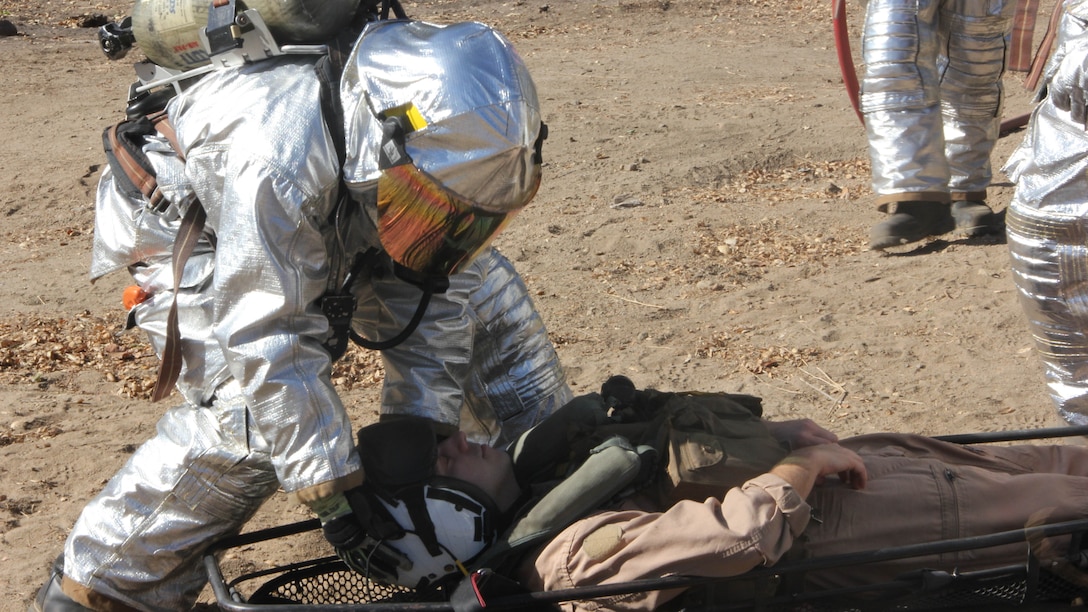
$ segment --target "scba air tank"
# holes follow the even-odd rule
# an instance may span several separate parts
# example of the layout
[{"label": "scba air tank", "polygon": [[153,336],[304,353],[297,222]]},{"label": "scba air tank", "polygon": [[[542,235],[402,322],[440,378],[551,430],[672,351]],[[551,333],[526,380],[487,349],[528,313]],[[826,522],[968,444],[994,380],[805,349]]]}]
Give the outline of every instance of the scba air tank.
[{"label": "scba air tank", "polygon": [[[138,45],[149,60],[165,68],[185,71],[209,63],[209,56],[200,39],[199,32],[207,26],[212,0],[137,0],[132,10],[132,31]],[[238,10],[253,9],[258,11],[279,45],[294,44],[315,44],[324,42],[350,21],[360,0],[250,0],[238,5]]]}]

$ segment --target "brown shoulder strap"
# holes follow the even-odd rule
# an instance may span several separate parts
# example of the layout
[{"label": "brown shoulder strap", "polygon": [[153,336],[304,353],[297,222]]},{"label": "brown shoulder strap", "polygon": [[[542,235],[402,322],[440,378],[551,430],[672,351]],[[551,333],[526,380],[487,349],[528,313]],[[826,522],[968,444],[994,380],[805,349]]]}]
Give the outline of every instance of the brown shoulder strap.
[{"label": "brown shoulder strap", "polygon": [[[177,297],[185,266],[202,234],[206,219],[206,212],[198,200],[194,200],[181,220],[172,255],[173,295],[167,321],[166,339],[159,371],[152,396],[152,401],[156,402],[170,395],[179,375],[182,363],[181,339],[178,320]],[[180,160],[185,160],[185,155],[177,139],[177,135],[165,111],[161,111],[148,116],[154,127],[171,145]]]},{"label": "brown shoulder strap", "polygon": [[122,186],[126,183],[138,190],[148,201],[151,209],[158,209],[162,201],[163,197],[158,188],[157,180],[153,170],[141,149],[146,124],[141,121],[136,123],[127,121],[113,125],[106,129],[103,135],[104,145],[107,155],[116,174],[120,173],[119,180],[123,181]]},{"label": "brown shoulder strap", "polygon": [[[161,110],[136,119],[123,121],[106,129],[103,134],[103,144],[120,189],[133,196],[136,189],[148,200],[147,206],[154,211],[163,212],[168,204],[159,188],[154,169],[143,150],[147,136],[156,131],[166,138],[179,158],[184,162],[185,156],[166,111]],[[207,215],[199,201],[194,200],[182,218],[172,253],[173,295],[167,321],[166,338],[162,360],[152,397],[152,401],[158,401],[169,395],[179,375],[182,362],[181,345],[177,308],[177,297],[184,268],[202,233]]]},{"label": "brown shoulder strap", "polygon": [[157,131],[167,139],[180,158],[185,159],[173,128],[164,110],[133,120],[126,120],[108,127],[103,134],[103,145],[109,161],[121,188],[127,192],[136,190],[147,199],[149,208],[159,212],[165,208],[163,195],[159,189],[154,169],[143,150],[146,136]]},{"label": "brown shoulder strap", "polygon": [[156,402],[168,396],[171,392],[180,372],[182,362],[181,345],[177,308],[177,296],[186,261],[192,253],[202,233],[206,218],[206,213],[203,207],[198,201],[194,201],[182,219],[172,255],[173,297],[168,316],[166,332],[166,340],[159,371],[151,401]]},{"label": "brown shoulder strap", "polygon": [[157,131],[164,137],[165,137],[181,161],[185,160],[184,152],[177,138],[176,132],[165,110],[149,115],[148,118]]}]

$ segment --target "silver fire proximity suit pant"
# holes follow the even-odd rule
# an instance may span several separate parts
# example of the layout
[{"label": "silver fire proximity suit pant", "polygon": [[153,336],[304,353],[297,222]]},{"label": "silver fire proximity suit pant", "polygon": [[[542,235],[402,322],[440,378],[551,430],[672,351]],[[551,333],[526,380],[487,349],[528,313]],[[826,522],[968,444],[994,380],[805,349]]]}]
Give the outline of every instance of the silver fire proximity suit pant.
[{"label": "silver fire proximity suit pant", "polygon": [[1014,0],[871,0],[867,7],[862,50],[865,72],[861,85],[861,109],[864,115],[872,167],[872,186],[880,204],[897,201],[984,200],[991,177],[990,156],[999,131],[1005,54],[1015,6]]},{"label": "silver fire proximity suit pant", "polygon": [[1013,275],[1035,344],[1043,363],[1048,390],[1062,417],[1072,424],[1088,425],[1088,134],[1083,123],[1073,118],[1069,110],[1057,107],[1053,97],[1084,85],[1053,78],[1059,68],[1084,75],[1083,66],[1088,59],[1088,1],[1076,0],[1065,3],[1056,46],[1046,71],[1047,94],[1034,109],[1025,137],[1004,167],[1017,186],[1007,214],[1007,232]]}]

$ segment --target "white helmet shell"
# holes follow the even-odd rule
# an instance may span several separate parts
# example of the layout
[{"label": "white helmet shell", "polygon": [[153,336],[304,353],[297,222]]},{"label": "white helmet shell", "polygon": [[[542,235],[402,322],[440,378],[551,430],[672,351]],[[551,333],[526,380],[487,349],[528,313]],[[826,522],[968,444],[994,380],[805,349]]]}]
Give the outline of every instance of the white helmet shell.
[{"label": "white helmet shell", "polygon": [[[150,61],[165,68],[185,71],[208,64],[210,60],[208,51],[201,42],[199,34],[207,25],[211,0],[136,0],[132,13],[132,31],[138,45]],[[245,4],[247,8],[257,10],[279,44],[314,44],[324,42],[349,23],[359,4],[359,0],[248,0]]]},{"label": "white helmet shell", "polygon": [[405,531],[404,537],[384,543],[402,553],[412,562],[412,568],[398,570],[394,583],[419,590],[444,582],[447,578],[464,575],[466,565],[495,542],[497,511],[489,500],[482,500],[471,492],[467,483],[437,477],[423,487],[423,498],[426,514],[433,525],[434,537],[432,541],[427,526],[416,525],[408,503],[403,499],[390,500],[379,495],[382,504],[392,517]]}]

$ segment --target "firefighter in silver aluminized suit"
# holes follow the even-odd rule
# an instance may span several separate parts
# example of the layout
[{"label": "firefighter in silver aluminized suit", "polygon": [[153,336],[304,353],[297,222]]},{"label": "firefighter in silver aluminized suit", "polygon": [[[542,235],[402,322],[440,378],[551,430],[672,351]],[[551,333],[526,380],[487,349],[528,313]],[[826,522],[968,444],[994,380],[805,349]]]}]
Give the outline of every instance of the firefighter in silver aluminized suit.
[{"label": "firefighter in silver aluminized suit", "polygon": [[1000,222],[985,202],[991,175],[990,156],[999,133],[1003,89],[1001,83],[1015,6],[1015,0],[871,0],[867,6],[862,53],[865,66],[860,102],[868,138],[873,187],[879,210],[892,214],[871,229],[870,247],[876,251],[957,230],[970,236],[1000,231]]},{"label": "firefighter in silver aluminized suit", "polygon": [[[32,610],[182,610],[190,608],[206,581],[200,556],[216,539],[236,532],[280,488],[312,507],[337,554],[351,567],[382,560],[360,558],[361,545],[383,528],[355,492],[364,479],[348,416],[330,380],[331,357],[324,347],[329,323],[317,304],[335,267],[327,255],[337,247],[350,256],[380,246],[383,253],[360,270],[350,287],[358,299],[354,328],[367,338],[388,338],[403,330],[421,300],[421,290],[400,278],[401,272],[452,273],[447,291],[434,294],[418,327],[401,343],[383,352],[385,375],[381,415],[424,415],[451,435],[469,418],[486,428],[477,439],[510,440],[572,397],[544,326],[512,264],[487,243],[534,196],[540,179],[541,112],[531,78],[504,38],[479,23],[438,26],[415,21],[391,20],[370,23],[348,59],[340,87],[347,146],[344,179],[358,204],[336,212],[339,155],[323,114],[315,55],[286,54],[211,70],[171,100],[167,108],[184,162],[165,138],[152,137],[146,147],[168,207],[160,214],[121,190],[108,169],[99,184],[92,278],[126,267],[149,297],[129,313],[161,355],[174,284],[169,264],[181,217],[197,198],[208,214],[205,229],[180,278],[177,305],[184,364],[176,387],[183,401],[164,413],[151,437],[83,511]],[[337,0],[346,24],[358,0]],[[163,10],[186,3],[139,0]],[[312,0],[318,8],[334,6],[331,0]]]},{"label": "firefighter in silver aluminized suit", "polygon": [[1024,138],[1004,168],[1017,187],[1007,213],[1007,236],[1014,278],[1038,352],[1043,360],[1048,389],[1062,417],[1071,424],[1088,425],[1088,133],[1086,125],[1085,93],[1088,89],[1088,0],[1069,0],[1064,4],[1055,49],[1047,65],[1040,100],[1032,115]]}]

